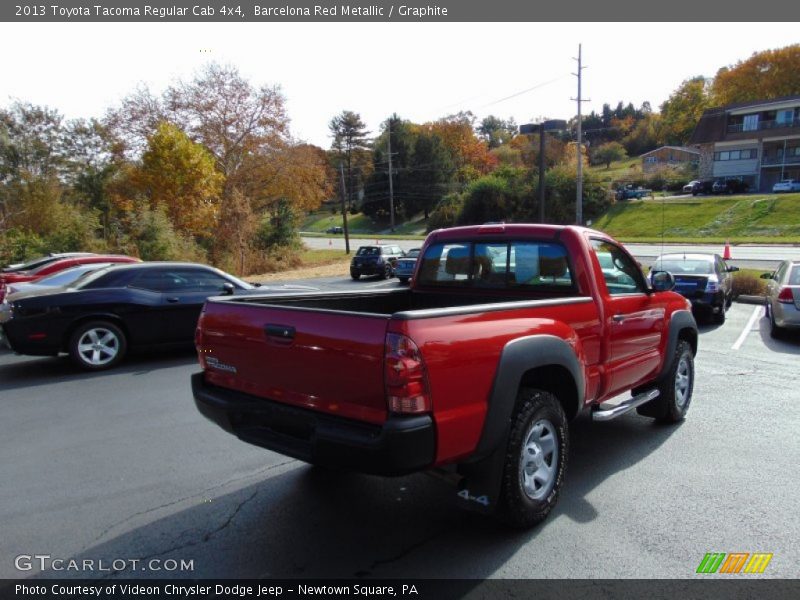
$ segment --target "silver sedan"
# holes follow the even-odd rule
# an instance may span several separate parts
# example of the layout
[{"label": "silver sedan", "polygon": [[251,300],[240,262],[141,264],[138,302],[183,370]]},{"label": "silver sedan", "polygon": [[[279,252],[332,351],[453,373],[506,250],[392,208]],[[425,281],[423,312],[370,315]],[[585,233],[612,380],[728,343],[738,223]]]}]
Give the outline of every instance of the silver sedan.
[{"label": "silver sedan", "polygon": [[770,332],[773,337],[778,337],[784,329],[800,329],[800,262],[786,260],[782,262],[774,273],[761,275],[763,279],[767,279],[766,304],[767,315],[770,321]]}]

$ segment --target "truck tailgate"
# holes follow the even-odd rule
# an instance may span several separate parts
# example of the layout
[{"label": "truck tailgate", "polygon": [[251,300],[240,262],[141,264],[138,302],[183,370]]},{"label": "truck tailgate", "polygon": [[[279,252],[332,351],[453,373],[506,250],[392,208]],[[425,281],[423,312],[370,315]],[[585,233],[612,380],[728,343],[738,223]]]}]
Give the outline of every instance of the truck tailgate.
[{"label": "truck tailgate", "polygon": [[198,352],[208,383],[291,405],[381,425],[387,418],[383,369],[384,347],[388,316],[351,315],[307,309],[295,309],[266,305],[209,301],[200,317],[197,338]]}]

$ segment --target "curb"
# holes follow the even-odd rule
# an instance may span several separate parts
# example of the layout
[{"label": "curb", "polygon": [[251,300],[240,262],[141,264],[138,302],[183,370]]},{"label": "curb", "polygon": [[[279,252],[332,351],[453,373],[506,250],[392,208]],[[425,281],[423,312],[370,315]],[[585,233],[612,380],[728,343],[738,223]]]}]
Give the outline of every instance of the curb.
[{"label": "curb", "polygon": [[734,300],[738,303],[750,304],[757,305],[762,305],[766,302],[764,296],[744,295],[740,295]]}]

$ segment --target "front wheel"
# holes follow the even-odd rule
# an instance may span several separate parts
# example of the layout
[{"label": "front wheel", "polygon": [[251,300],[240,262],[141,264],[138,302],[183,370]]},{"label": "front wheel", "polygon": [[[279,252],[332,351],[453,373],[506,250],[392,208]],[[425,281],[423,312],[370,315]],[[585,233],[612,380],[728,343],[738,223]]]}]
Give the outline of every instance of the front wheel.
[{"label": "front wheel", "polygon": [[112,323],[105,321],[92,321],[79,326],[70,337],[68,351],[73,362],[82,369],[95,371],[111,368],[120,362],[126,354],[127,348],[126,336],[120,328]]},{"label": "front wheel", "polygon": [[669,369],[657,386],[660,393],[658,397],[636,409],[639,414],[656,418],[659,422],[674,423],[683,420],[688,410],[692,398],[694,379],[694,357],[691,346],[685,340],[680,340],[673,355]]},{"label": "front wheel", "polygon": [[357,280],[360,278],[361,274],[359,271],[351,269],[350,272],[351,277],[353,280]]},{"label": "front wheel", "polygon": [[568,455],[568,429],[566,416],[560,403],[552,393],[537,389],[523,388],[518,395],[516,409],[507,447],[497,516],[510,525],[520,528],[529,528],[544,520],[556,503],[564,480]]},{"label": "front wheel", "polygon": [[713,314],[712,317],[715,323],[720,324],[724,324],[726,320],[726,311],[727,305],[724,301],[718,308],[718,312]]}]

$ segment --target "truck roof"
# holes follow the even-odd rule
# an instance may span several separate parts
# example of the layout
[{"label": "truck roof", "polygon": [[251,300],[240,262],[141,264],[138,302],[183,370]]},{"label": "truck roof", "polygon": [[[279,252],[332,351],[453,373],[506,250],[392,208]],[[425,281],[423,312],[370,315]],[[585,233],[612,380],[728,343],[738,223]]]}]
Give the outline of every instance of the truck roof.
[{"label": "truck roof", "polygon": [[429,235],[430,241],[480,238],[481,236],[506,237],[532,237],[557,239],[566,229],[579,234],[587,232],[600,237],[608,238],[607,234],[593,229],[571,225],[527,224],[504,224],[494,224],[467,226],[436,230]]}]

